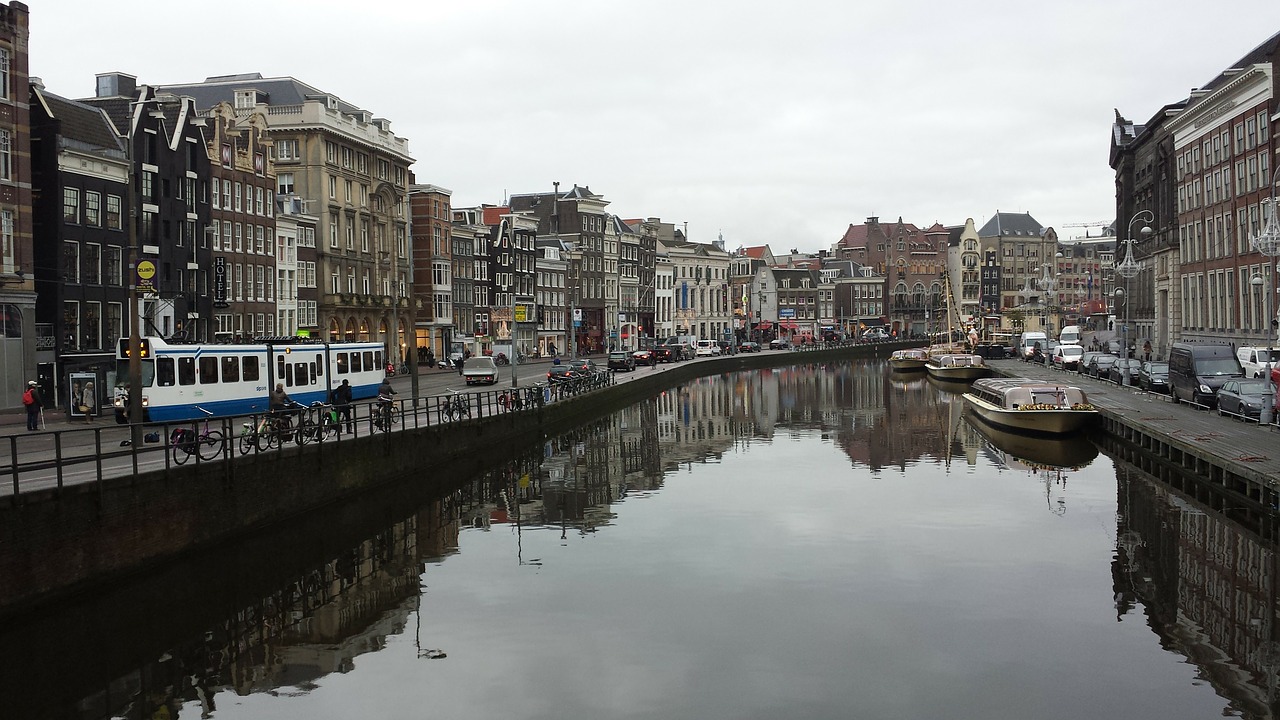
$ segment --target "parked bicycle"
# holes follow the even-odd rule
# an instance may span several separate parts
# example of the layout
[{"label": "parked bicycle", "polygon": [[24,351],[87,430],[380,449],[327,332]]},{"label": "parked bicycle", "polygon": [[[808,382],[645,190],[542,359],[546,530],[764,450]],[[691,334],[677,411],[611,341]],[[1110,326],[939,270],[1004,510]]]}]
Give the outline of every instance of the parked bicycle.
[{"label": "parked bicycle", "polygon": [[255,450],[264,451],[280,445],[279,436],[274,430],[272,419],[268,414],[254,418],[252,422],[243,423],[238,443],[239,453],[248,454]]},{"label": "parked bicycle", "polygon": [[298,427],[295,434],[298,444],[305,444],[311,442],[322,442],[331,435],[336,435],[340,433],[340,425],[338,421],[336,408],[316,400],[305,410],[299,413]]},{"label": "parked bicycle", "polygon": [[223,434],[219,431],[210,428],[208,419],[213,413],[199,406],[194,408],[205,415],[202,428],[197,420],[190,428],[175,428],[171,434],[170,450],[173,461],[177,464],[183,464],[194,455],[198,455],[201,460],[208,461],[216,459],[222,453]]},{"label": "parked bicycle", "polygon": [[526,403],[519,389],[510,389],[499,394],[499,401],[505,411],[516,411],[524,409]]},{"label": "parked bicycle", "polygon": [[470,409],[469,394],[446,388],[446,391],[452,395],[442,401],[439,410],[441,421],[450,421],[464,418],[470,416]]}]

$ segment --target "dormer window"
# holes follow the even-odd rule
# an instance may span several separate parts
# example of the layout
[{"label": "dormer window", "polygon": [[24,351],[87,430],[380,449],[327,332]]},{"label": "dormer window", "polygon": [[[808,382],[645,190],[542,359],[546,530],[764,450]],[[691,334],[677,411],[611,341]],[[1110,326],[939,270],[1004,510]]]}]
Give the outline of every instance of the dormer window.
[{"label": "dormer window", "polygon": [[234,107],[237,109],[250,109],[254,107],[256,103],[257,95],[256,91],[252,90],[237,90],[234,94]]}]

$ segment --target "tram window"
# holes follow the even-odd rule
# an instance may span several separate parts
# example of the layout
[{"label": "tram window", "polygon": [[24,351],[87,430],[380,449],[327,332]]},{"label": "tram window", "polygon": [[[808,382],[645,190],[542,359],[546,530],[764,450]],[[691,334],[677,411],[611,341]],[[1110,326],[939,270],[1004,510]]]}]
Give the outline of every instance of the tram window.
[{"label": "tram window", "polygon": [[293,372],[293,368],[292,364],[283,364],[283,359],[282,362],[284,370],[283,376],[286,386],[292,387],[294,383]]},{"label": "tram window", "polygon": [[361,361],[360,363],[361,356],[359,352],[350,352],[351,368],[351,373],[357,373],[361,371]]},{"label": "tram window", "polygon": [[366,371],[371,371],[378,367],[380,363],[375,361],[373,353],[369,351],[364,351],[362,354],[364,367]]},{"label": "tram window", "polygon": [[177,364],[178,368],[178,379],[179,385],[194,385],[196,380],[195,363],[195,358],[191,357],[180,357]]},{"label": "tram window", "polygon": [[305,362],[294,363],[295,369],[295,384],[298,386],[310,385],[311,383],[308,371],[308,364]]},{"label": "tram window", "polygon": [[323,372],[324,365],[323,364],[323,357],[317,353],[315,360],[312,364],[312,373],[314,377],[322,377],[324,373]]},{"label": "tram window", "polygon": [[201,384],[213,384],[218,382],[219,373],[218,358],[214,356],[204,356],[199,358],[199,371],[198,373]]},{"label": "tram window", "polygon": [[223,383],[239,382],[240,374],[239,358],[235,356],[224,356],[221,363],[222,367],[222,375],[221,379]]},{"label": "tram window", "polygon": [[254,382],[258,381],[260,376],[259,367],[259,358],[255,356],[242,356],[243,380]]},{"label": "tram window", "polygon": [[276,373],[277,379],[281,379],[285,376],[286,364],[284,357],[281,355],[277,357],[277,369]]},{"label": "tram window", "polygon": [[337,373],[340,374],[347,374],[349,369],[348,366],[348,356],[346,352],[335,353]]},{"label": "tram window", "polygon": [[155,362],[157,381],[158,386],[169,387],[176,384],[174,361],[171,357],[158,358]]}]

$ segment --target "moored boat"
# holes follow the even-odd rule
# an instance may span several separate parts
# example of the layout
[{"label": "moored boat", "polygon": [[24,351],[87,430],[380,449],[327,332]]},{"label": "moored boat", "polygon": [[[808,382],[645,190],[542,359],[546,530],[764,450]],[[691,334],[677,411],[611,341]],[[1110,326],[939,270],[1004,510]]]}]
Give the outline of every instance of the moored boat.
[{"label": "moored boat", "polygon": [[983,378],[975,381],[964,399],[973,413],[983,420],[999,427],[1020,431],[1050,434],[1062,434],[1076,431],[1097,417],[1098,413],[1088,401],[1086,394],[1078,387],[1017,378]]},{"label": "moored boat", "polygon": [[956,381],[969,381],[987,377],[991,373],[980,355],[965,353],[951,353],[931,356],[926,360],[925,368],[930,376],[941,380]]},{"label": "moored boat", "polygon": [[889,360],[892,369],[896,371],[907,371],[924,370],[927,358],[926,350],[915,348],[894,351]]}]

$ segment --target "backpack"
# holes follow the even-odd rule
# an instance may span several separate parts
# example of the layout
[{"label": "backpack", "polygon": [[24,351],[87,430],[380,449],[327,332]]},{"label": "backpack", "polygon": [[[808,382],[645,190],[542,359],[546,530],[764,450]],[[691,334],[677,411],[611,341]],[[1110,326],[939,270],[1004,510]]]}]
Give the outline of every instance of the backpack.
[{"label": "backpack", "polygon": [[24,405],[34,405],[35,401],[32,388],[28,388],[24,393],[22,397],[22,401]]}]

